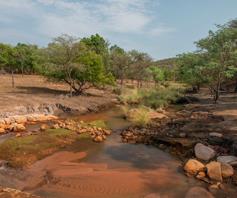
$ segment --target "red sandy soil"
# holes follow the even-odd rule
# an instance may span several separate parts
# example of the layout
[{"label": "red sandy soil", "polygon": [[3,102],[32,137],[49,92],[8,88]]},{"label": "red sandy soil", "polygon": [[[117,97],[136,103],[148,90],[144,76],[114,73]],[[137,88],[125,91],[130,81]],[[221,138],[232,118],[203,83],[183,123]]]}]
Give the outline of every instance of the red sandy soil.
[{"label": "red sandy soil", "polygon": [[66,85],[61,83],[49,82],[44,78],[40,76],[32,75],[25,75],[23,76],[19,75],[15,75],[15,88],[11,87],[11,75],[0,75],[0,105],[1,113],[6,112],[13,112],[18,110],[22,107],[27,106],[36,106],[42,104],[54,104],[59,103],[68,107],[76,109],[83,113],[88,111],[88,109],[96,110],[100,106],[108,104],[114,96],[108,92],[100,90],[91,89],[86,92],[90,95],[73,97],[69,98],[64,96],[69,93],[69,87]]}]

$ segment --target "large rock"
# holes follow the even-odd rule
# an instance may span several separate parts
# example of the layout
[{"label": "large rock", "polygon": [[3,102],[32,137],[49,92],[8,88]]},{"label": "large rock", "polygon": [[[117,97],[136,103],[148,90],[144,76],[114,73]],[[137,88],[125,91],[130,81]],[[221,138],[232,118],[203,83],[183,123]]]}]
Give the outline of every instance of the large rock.
[{"label": "large rock", "polygon": [[237,157],[235,156],[219,156],[218,158],[217,156],[217,161],[221,163],[223,163],[233,165],[237,165]]},{"label": "large rock", "polygon": [[95,137],[94,140],[96,142],[102,142],[103,141],[103,137],[99,135]]},{"label": "large rock", "polygon": [[5,133],[5,129],[4,128],[0,128],[0,134],[1,134]]},{"label": "large rock", "polygon": [[27,121],[27,117],[25,116],[14,116],[15,122],[19,124],[26,123]]},{"label": "large rock", "polygon": [[201,187],[192,187],[187,193],[185,197],[186,198],[214,198],[214,196],[209,192],[205,189]]},{"label": "large rock", "polygon": [[228,164],[222,163],[221,164],[221,170],[222,176],[223,178],[227,178],[233,176],[234,174],[234,170],[232,166]]},{"label": "large rock", "polygon": [[215,181],[222,181],[221,163],[213,161],[213,162],[208,163],[206,166],[207,170],[207,174],[209,177],[211,179]]},{"label": "large rock", "polygon": [[19,124],[16,123],[12,124],[9,126],[10,131],[15,132],[21,132],[26,130],[25,126],[23,124]]},{"label": "large rock", "polygon": [[187,163],[185,164],[184,169],[187,173],[191,175],[195,175],[200,171],[202,171],[205,167],[202,163],[194,159],[189,159]]},{"label": "large rock", "polygon": [[194,148],[195,156],[199,159],[206,161],[210,161],[209,160],[215,157],[216,153],[213,149],[200,143],[197,143]]}]

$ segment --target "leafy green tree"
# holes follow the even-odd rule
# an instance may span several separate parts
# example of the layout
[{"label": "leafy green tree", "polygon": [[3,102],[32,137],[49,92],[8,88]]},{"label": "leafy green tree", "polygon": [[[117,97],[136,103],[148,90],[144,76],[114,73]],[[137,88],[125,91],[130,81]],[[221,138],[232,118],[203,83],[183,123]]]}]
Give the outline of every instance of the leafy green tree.
[{"label": "leafy green tree", "polygon": [[11,73],[12,79],[12,87],[14,88],[15,86],[14,73],[16,70],[15,56],[15,49],[10,45],[4,44],[0,44],[0,67],[4,69],[6,71],[10,73]]},{"label": "leafy green tree", "polygon": [[147,68],[148,73],[151,74],[152,78],[156,85],[159,83],[164,81],[165,79],[165,74],[164,70],[160,67],[155,66],[151,66]]},{"label": "leafy green tree", "polygon": [[106,70],[109,70],[109,45],[108,41],[106,41],[103,37],[98,34],[94,34],[96,35],[91,35],[90,37],[86,37],[81,39],[81,43],[85,44],[90,50],[95,52],[97,54],[101,56],[103,60],[103,64],[105,65]]},{"label": "leafy green tree", "polygon": [[121,85],[122,86],[123,86],[123,82],[127,75],[129,69],[130,63],[131,61],[129,56],[125,51],[125,50],[121,48],[116,45],[115,45],[110,48],[110,69],[115,77],[116,79],[120,79]]},{"label": "leafy green tree", "polygon": [[140,52],[136,50],[133,50],[129,52],[129,54],[131,61],[129,77],[137,81],[137,87],[141,87],[142,85],[142,81],[146,80],[147,79],[149,74],[148,75],[147,69],[152,63],[152,59],[148,54]]},{"label": "leafy green tree", "polygon": [[206,54],[209,63],[205,65],[205,68],[207,76],[208,83],[211,91],[214,97],[213,98],[215,102],[219,99],[221,85],[225,80],[233,77],[236,72],[236,68],[233,62],[237,45],[237,29],[231,28],[227,28],[224,26],[218,26],[218,30],[214,32],[209,30],[209,35],[205,38],[200,40],[196,43],[201,52]]},{"label": "leafy green tree", "polygon": [[84,91],[92,86],[99,86],[107,84],[112,83],[113,79],[111,74],[106,74],[101,56],[92,51],[82,42],[77,39],[67,35],[64,35],[57,38],[51,43],[48,46],[47,51],[48,59],[50,64],[47,69],[47,72],[45,72],[45,75],[52,79],[65,82],[70,86],[71,95],[73,91],[77,95],[82,94]]},{"label": "leafy green tree", "polygon": [[178,75],[181,80],[182,81],[192,86],[194,92],[196,92],[199,90],[200,86],[207,82],[206,76],[205,76],[204,72],[206,61],[205,63],[206,60],[204,55],[196,53],[187,53],[185,54],[179,55],[177,59],[177,64],[179,68],[179,72]]},{"label": "leafy green tree", "polygon": [[15,62],[15,66],[19,72],[20,70],[23,76],[24,73],[27,74],[35,73],[37,69],[38,59],[37,53],[38,47],[35,45],[29,45],[21,43],[18,43],[15,48],[15,54],[14,52]]}]

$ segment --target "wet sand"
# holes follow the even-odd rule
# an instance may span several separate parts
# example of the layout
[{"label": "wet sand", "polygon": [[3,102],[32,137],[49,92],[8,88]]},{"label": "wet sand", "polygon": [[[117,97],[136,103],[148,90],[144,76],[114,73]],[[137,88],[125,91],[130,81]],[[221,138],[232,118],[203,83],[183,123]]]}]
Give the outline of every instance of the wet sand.
[{"label": "wet sand", "polygon": [[[60,151],[34,164],[27,172],[33,176],[26,182],[25,189],[43,197],[52,198],[135,198],[144,197],[149,194],[154,193],[158,193],[163,197],[183,197],[187,191],[195,182],[183,175],[180,170],[181,164],[166,153],[155,148],[142,145],[134,145],[124,144],[120,142],[120,137],[115,133],[112,137],[104,143],[98,144],[85,140],[72,145],[67,151]],[[44,179],[44,183],[37,187],[37,185]]]}]

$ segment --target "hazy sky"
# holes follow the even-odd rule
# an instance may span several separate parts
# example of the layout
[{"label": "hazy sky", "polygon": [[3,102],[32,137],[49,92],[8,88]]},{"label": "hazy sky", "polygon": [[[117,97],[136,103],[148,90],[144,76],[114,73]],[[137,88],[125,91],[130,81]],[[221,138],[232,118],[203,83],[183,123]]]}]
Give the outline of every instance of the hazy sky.
[{"label": "hazy sky", "polygon": [[18,42],[34,43],[44,47],[51,39],[64,33],[80,37],[88,36],[92,34],[99,33],[107,39],[113,44],[117,44],[127,50],[134,48],[148,53],[155,59],[167,58],[183,52],[191,51],[195,49],[193,42],[207,35],[209,29],[215,29],[215,24],[222,24],[231,19],[237,18],[237,0],[0,0],[0,42],[16,44]]}]

